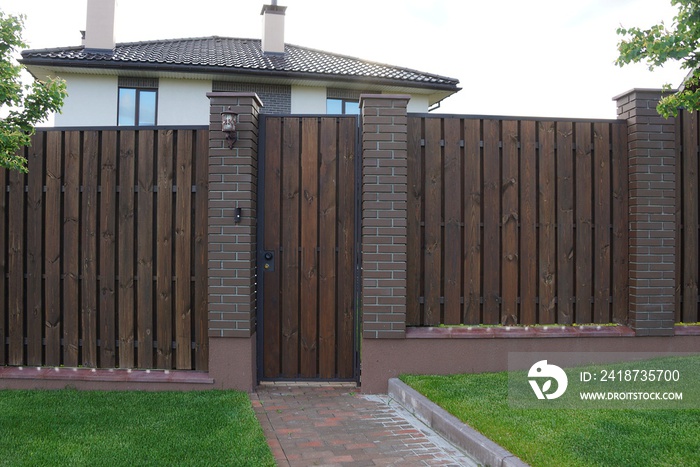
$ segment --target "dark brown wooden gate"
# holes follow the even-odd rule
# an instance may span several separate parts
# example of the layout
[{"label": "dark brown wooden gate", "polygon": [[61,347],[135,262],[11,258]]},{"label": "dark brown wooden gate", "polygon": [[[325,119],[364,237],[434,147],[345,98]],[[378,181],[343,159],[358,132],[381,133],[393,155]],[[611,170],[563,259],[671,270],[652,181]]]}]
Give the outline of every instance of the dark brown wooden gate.
[{"label": "dark brown wooden gate", "polygon": [[351,379],[356,376],[355,313],[356,241],[357,123],[356,117],[316,117],[262,116],[259,204],[259,232],[258,283],[259,375],[260,379]]}]

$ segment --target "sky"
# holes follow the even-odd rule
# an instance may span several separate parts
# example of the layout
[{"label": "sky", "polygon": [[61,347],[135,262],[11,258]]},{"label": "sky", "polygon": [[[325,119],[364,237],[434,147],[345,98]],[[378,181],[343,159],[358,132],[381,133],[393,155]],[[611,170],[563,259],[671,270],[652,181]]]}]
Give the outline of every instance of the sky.
[{"label": "sky", "polygon": [[[671,26],[676,10],[666,0],[280,0],[277,4],[286,6],[285,39],[288,43],[400,66],[459,79],[462,90],[442,102],[439,113],[575,118],[617,118],[613,97],[634,88],[660,88],[667,83],[674,87],[680,85],[687,72],[675,64],[650,72],[641,64],[620,68],[614,65],[619,39],[615,31],[619,27],[648,27],[661,21]],[[260,38],[262,0],[195,0],[117,0],[116,41],[121,42],[211,36]],[[0,9],[7,13],[26,15],[24,37],[31,49],[81,45],[80,30],[85,29],[86,0],[0,0]]]}]

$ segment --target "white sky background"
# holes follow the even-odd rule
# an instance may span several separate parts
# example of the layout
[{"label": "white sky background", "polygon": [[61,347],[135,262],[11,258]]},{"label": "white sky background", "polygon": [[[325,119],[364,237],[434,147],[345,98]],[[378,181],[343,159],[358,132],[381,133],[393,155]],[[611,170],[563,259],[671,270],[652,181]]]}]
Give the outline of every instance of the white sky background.
[{"label": "white sky background", "polygon": [[[650,72],[642,65],[619,68],[614,65],[619,39],[614,30],[620,25],[646,27],[663,20],[670,26],[676,11],[667,0],[293,0],[279,0],[278,4],[288,6],[284,33],[287,43],[339,53],[443,75],[459,79],[462,91],[444,101],[439,113],[585,118],[616,118],[616,107],[611,98],[633,88],[660,88],[665,82],[677,87],[687,73],[676,65]],[[210,36],[261,38],[261,6],[270,0],[169,0],[117,0],[116,42]],[[27,16],[24,37],[31,49],[81,45],[79,30],[85,29],[86,0],[0,0],[0,10],[14,14],[22,13]]]}]

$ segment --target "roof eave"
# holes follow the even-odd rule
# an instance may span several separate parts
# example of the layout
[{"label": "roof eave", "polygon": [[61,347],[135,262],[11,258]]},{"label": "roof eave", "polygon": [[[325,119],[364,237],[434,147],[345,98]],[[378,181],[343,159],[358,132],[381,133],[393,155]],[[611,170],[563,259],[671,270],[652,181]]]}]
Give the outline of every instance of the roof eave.
[{"label": "roof eave", "polygon": [[216,75],[224,75],[234,73],[255,77],[270,77],[294,79],[305,79],[318,81],[329,80],[338,80],[353,83],[361,82],[369,84],[399,86],[440,91],[449,91],[453,93],[459,90],[458,83],[434,83],[422,81],[365,76],[337,74],[328,74],[246,68],[211,66],[152,63],[144,63],[105,61],[88,62],[80,60],[50,59],[29,57],[18,60],[28,68],[32,66],[47,68],[59,67],[64,68],[89,69],[127,70],[140,71],[192,73],[204,73]]}]

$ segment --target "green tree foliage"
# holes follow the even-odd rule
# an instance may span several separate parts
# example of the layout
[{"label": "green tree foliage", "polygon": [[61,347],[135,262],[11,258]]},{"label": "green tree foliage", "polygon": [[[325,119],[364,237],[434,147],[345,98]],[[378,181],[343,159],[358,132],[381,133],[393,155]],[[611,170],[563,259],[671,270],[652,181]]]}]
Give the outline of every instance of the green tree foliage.
[{"label": "green tree foliage", "polygon": [[22,38],[22,33],[24,26],[24,17],[9,15],[0,10],[0,108],[2,112],[0,119],[0,167],[27,172],[26,160],[21,154],[20,148],[30,145],[30,137],[35,131],[34,126],[47,117],[49,113],[59,111],[66,95],[65,84],[62,80],[35,81],[30,85],[24,85],[21,81],[22,66],[12,57],[19,50],[27,47]]},{"label": "green tree foliage", "polygon": [[[645,62],[650,70],[662,65],[669,61],[680,61],[682,68],[689,70],[688,76],[680,90],[663,97],[656,109],[663,117],[676,116],[679,108],[691,110],[700,110],[700,71],[697,67],[700,63],[700,0],[671,0],[671,4],[678,7],[678,14],[674,18],[672,26],[669,30],[663,22],[644,30],[636,27],[628,28],[619,27],[616,33],[623,37],[618,46],[619,56],[616,61],[617,65],[622,66],[632,63]],[[663,89],[670,90],[670,85],[666,84]]]}]

